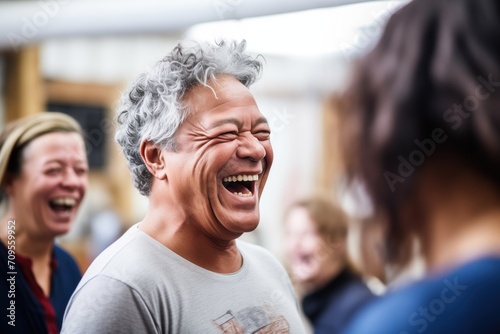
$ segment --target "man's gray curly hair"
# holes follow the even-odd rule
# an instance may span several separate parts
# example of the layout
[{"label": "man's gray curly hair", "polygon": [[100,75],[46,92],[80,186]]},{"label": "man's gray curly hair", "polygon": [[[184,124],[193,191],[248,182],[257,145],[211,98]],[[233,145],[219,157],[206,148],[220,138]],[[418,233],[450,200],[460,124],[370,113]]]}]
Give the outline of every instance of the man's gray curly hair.
[{"label": "man's gray curly hair", "polygon": [[189,111],[182,103],[182,99],[186,91],[196,85],[208,86],[208,81],[219,75],[226,74],[234,77],[247,87],[254,83],[261,73],[262,65],[261,61],[245,53],[246,43],[243,39],[239,44],[235,41],[220,41],[214,45],[207,43],[190,46],[178,44],[173,51],[156,64],[151,70],[140,75],[123,93],[118,107],[119,113],[117,119],[118,126],[115,139],[121,147],[127,160],[133,179],[134,185],[142,195],[149,196],[151,188],[151,181],[152,177],[140,155],[140,145],[142,140],[149,140],[158,145],[163,149],[176,150],[175,135],[177,130],[187,116]]}]

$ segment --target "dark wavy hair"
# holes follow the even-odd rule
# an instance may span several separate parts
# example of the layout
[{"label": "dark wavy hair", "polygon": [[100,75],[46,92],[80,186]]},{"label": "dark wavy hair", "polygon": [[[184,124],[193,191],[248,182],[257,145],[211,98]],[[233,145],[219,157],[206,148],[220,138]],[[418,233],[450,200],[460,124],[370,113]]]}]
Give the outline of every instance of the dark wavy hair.
[{"label": "dark wavy hair", "polygon": [[417,190],[415,180],[421,171],[419,166],[430,160],[451,155],[500,189],[500,0],[415,0],[399,10],[391,17],[380,39],[374,48],[357,63],[349,86],[339,100],[340,133],[346,174],[349,184],[360,183],[364,185],[374,210],[372,223],[384,225],[386,247],[383,255],[387,264],[402,268],[412,257],[412,241],[416,226],[410,226],[401,219],[401,208]]}]

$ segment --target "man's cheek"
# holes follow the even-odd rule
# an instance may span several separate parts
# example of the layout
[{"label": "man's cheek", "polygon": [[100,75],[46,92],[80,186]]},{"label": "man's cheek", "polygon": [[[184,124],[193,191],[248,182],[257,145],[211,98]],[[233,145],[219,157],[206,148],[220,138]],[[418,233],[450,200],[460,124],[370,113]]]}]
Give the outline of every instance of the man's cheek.
[{"label": "man's cheek", "polygon": [[266,163],[268,171],[270,169],[273,162],[274,156],[274,154],[271,143],[269,142],[264,146],[266,153]]}]

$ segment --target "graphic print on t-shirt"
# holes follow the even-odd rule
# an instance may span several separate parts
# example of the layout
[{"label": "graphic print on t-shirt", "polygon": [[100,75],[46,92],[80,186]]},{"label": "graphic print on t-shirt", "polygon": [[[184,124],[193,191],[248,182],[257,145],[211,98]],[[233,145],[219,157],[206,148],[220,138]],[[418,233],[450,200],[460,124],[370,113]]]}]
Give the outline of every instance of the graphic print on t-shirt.
[{"label": "graphic print on t-shirt", "polygon": [[230,310],[212,321],[219,328],[220,333],[227,334],[289,334],[290,332],[289,324],[283,316],[276,315],[270,310],[266,308],[255,306],[251,306],[235,312]]}]

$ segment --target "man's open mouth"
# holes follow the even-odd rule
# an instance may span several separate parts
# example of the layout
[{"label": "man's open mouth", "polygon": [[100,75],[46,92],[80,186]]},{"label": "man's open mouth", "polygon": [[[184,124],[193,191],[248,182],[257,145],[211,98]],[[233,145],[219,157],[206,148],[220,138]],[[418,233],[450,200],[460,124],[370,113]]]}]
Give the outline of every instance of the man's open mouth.
[{"label": "man's open mouth", "polygon": [[257,173],[254,175],[239,175],[229,176],[224,178],[222,183],[225,188],[230,192],[238,196],[243,197],[249,197],[253,196],[253,194],[255,187],[255,181],[258,181],[259,177]]}]

